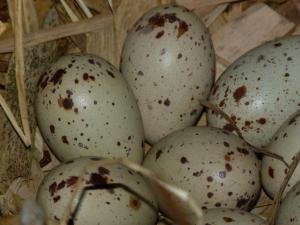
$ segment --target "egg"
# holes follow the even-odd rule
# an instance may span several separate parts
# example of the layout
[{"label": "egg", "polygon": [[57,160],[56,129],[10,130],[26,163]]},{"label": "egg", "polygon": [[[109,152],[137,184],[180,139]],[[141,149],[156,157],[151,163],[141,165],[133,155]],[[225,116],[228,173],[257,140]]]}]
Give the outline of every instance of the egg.
[{"label": "egg", "polygon": [[129,32],[123,47],[120,69],[131,87],[138,101],[138,105],[141,111],[145,133],[145,137],[148,142],[153,144],[172,132],[192,125],[196,123],[203,108],[198,101],[200,99],[207,99],[215,77],[215,56],[210,36],[207,29],[196,15],[184,7],[175,5],[162,5],[151,10],[138,20],[134,27]]},{"label": "egg", "polygon": [[44,209],[49,219],[60,223],[63,216],[73,194],[76,189],[79,177],[84,171],[84,178],[83,187],[85,187],[85,192],[81,195],[76,195],[73,201],[76,205],[72,207],[77,209],[68,224],[81,225],[100,225],[98,224],[113,225],[119,224],[126,225],[155,225],[157,217],[157,208],[154,196],[146,184],[141,175],[123,166],[115,164],[106,165],[102,165],[100,158],[88,157],[83,157],[63,163],[49,172],[40,185],[37,195],[37,201]]},{"label": "egg", "polygon": [[275,223],[275,225],[290,225],[288,224],[295,225],[300,225],[300,182],[298,182],[298,183],[294,185],[286,195],[281,204],[279,209]]},{"label": "egg", "polygon": [[219,208],[217,209],[210,209],[206,211],[203,217],[204,223],[202,224],[211,225],[228,225],[226,224],[235,225],[268,225],[268,223],[264,220],[258,216],[247,212],[236,209],[224,208]]},{"label": "egg", "polygon": [[[299,136],[300,130],[300,113],[296,113],[283,124],[273,138],[270,144],[267,146],[267,150],[283,157],[286,162],[290,164],[298,152],[300,144]],[[264,156],[262,162],[262,183],[265,190],[272,198],[276,195],[279,190],[282,183],[288,171],[288,167],[281,161],[272,157]],[[294,172],[290,179],[288,184],[283,195],[284,196],[288,190],[297,183],[300,179],[300,168],[298,167]]]},{"label": "egg", "polygon": [[121,74],[113,65],[101,58],[93,55],[85,54],[71,54],[62,57],[55,63],[49,69],[46,73],[42,75],[38,83],[38,88],[36,96],[35,107],[38,125],[45,140],[57,157],[63,161],[82,156],[96,156],[110,158],[128,158],[134,162],[141,163],[143,156],[143,128],[141,116],[134,96],[131,89]]},{"label": "egg", "polygon": [[[259,176],[261,164],[257,158],[253,148],[249,146],[241,139],[234,135],[216,128],[206,127],[190,127],[179,131],[176,131],[164,138],[152,147],[146,156],[143,165],[147,168],[158,174],[162,179],[190,193],[192,198],[197,202],[202,209],[221,207],[238,208],[245,210],[250,210],[255,204],[261,189],[260,177]],[[163,211],[168,211],[166,210],[161,207]]]},{"label": "egg", "polygon": [[[300,109],[300,97],[299,86],[300,78],[299,74],[300,64],[300,36],[291,36],[269,42],[250,51],[242,56],[227,68],[215,84],[209,97],[209,101],[221,109],[228,114],[240,129],[246,141],[257,147],[262,147],[268,145],[273,136],[285,120],[296,111]],[[214,114],[210,111],[208,114],[208,124],[215,127],[224,128],[233,132],[233,127],[223,118]]]}]

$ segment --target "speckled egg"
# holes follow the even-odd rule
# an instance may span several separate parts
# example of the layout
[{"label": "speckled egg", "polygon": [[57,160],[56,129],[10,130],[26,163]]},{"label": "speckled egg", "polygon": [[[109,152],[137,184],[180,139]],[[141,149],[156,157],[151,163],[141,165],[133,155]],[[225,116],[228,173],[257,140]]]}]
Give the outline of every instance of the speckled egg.
[{"label": "speckled egg", "polygon": [[217,209],[210,209],[206,211],[203,218],[204,220],[204,224],[207,225],[229,225],[227,224],[234,225],[268,225],[267,221],[264,220],[256,215],[243,211],[236,209],[223,208],[219,208]]},{"label": "speckled egg", "polygon": [[300,182],[299,182],[295,185],[294,185],[286,195],[286,196],[282,202],[278,212],[277,217],[275,224],[276,225],[300,225]]},{"label": "speckled egg", "polygon": [[[272,41],[250,51],[241,57],[236,61],[223,73],[214,86],[210,95],[209,100],[227,113],[241,130],[243,135],[248,142],[257,147],[266,146],[284,121],[295,112],[300,109],[300,93],[299,88],[300,78],[299,74],[300,64],[300,36],[292,36]],[[233,131],[233,127],[229,124],[221,117],[209,112],[208,117],[208,122],[210,126],[218,127]]]},{"label": "speckled egg", "polygon": [[145,137],[147,141],[153,144],[168,134],[176,130],[181,129],[194,124],[197,120],[202,110],[202,106],[199,104],[198,99],[207,99],[215,77],[215,57],[213,48],[209,33],[199,18],[194,13],[183,7],[175,5],[164,5],[153,9],[148,12],[141,18],[137,22],[128,35],[124,45],[121,61],[121,69],[122,73],[126,78],[138,100],[138,104],[141,111],[145,132]]},{"label": "speckled egg", "polygon": [[[273,138],[271,144],[268,145],[267,149],[271,152],[275,153],[283,157],[286,162],[290,164],[299,150],[300,144],[299,133],[300,135],[300,113],[296,113],[283,124]],[[264,156],[262,162],[262,183],[265,190],[269,196],[274,197],[279,190],[282,183],[288,171],[288,167],[281,161],[272,157]],[[284,196],[288,190],[300,180],[300,168],[298,167],[294,172],[285,190]]]},{"label": "speckled egg", "polygon": [[[57,222],[61,222],[62,217],[76,188],[80,176],[85,170],[84,180],[83,184],[85,189],[81,199],[77,195],[74,201],[73,208],[78,208],[68,224],[81,225],[100,225],[98,224],[113,225],[119,224],[126,225],[155,225],[157,217],[157,209],[156,201],[152,193],[141,176],[123,166],[114,164],[103,166],[99,158],[84,157],[63,163],[52,170],[47,174],[39,188],[37,195],[37,200],[44,209],[49,219]],[[136,192],[138,195],[143,197],[143,200],[136,195],[127,191],[123,187]]]},{"label": "speckled egg", "polygon": [[50,147],[60,160],[66,160],[82,156],[97,156],[109,158],[113,158],[126,157],[135,162],[141,163],[143,156],[143,151],[142,147],[143,139],[143,129],[141,117],[135,98],[129,86],[123,77],[117,69],[105,60],[99,57],[91,55],[73,55],[62,56],[39,80],[35,106],[38,125],[45,140]]},{"label": "speckled egg", "polygon": [[261,164],[256,155],[251,147],[238,137],[225,131],[216,128],[206,127],[191,127],[172,133],[153,146],[147,155],[144,162],[144,166],[155,172],[164,180],[181,188],[189,192],[202,209],[221,207],[239,208],[245,210],[250,210],[255,204],[261,189],[261,185],[259,176]]}]

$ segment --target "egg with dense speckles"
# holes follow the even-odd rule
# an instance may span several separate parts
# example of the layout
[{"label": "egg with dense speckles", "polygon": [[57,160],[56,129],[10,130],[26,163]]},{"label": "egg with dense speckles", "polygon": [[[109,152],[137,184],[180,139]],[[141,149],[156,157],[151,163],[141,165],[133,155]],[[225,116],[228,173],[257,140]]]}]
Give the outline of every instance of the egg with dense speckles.
[{"label": "egg with dense speckles", "polygon": [[164,138],[152,147],[146,156],[143,165],[149,169],[160,175],[162,179],[189,192],[202,209],[221,207],[234,207],[249,211],[255,204],[261,189],[261,185],[259,175],[261,167],[261,163],[257,158],[254,150],[238,137],[225,131],[216,128],[206,127],[190,127],[173,133]]},{"label": "egg with dense speckles", "polygon": [[219,208],[217,209],[210,209],[205,212],[203,217],[204,223],[202,224],[209,225],[228,225],[226,224],[235,225],[268,225],[267,221],[264,220],[258,216],[247,212],[236,209],[224,208]]},{"label": "egg with dense speckles", "polygon": [[[266,149],[274,153],[283,157],[286,162],[290,164],[298,152],[299,151],[300,143],[299,135],[300,131],[300,113],[296,113],[287,120],[280,128],[274,136],[271,142]],[[281,161],[272,157],[264,156],[262,162],[262,183],[265,190],[269,196],[273,197],[277,194],[284,179],[288,171],[288,167]],[[283,196],[285,195],[288,190],[300,180],[300,169],[298,166],[289,181]]]},{"label": "egg with dense speckles", "polygon": [[300,182],[299,182],[294,185],[286,195],[281,204],[279,209],[275,223],[275,225],[300,225]]},{"label": "egg with dense speckles", "polygon": [[100,158],[84,157],[63,163],[52,170],[46,175],[39,188],[37,195],[37,201],[45,210],[46,214],[50,220],[60,222],[76,189],[77,185],[80,181],[79,177],[84,173],[82,184],[83,192],[76,195],[73,201],[76,205],[72,206],[77,209],[71,219],[72,223],[67,224],[82,225],[100,225],[98,224],[113,225],[119,224],[126,225],[155,225],[157,217],[157,204],[154,196],[146,184],[141,175],[121,165],[114,164],[106,165],[101,164]]},{"label": "egg with dense speckles", "polygon": [[[266,146],[284,121],[291,115],[300,109],[300,93],[299,88],[300,78],[299,74],[300,64],[300,36],[292,36],[272,41],[254,49],[242,56],[225,70],[214,86],[210,95],[209,100],[229,115],[240,129],[245,139],[251,144],[257,147]],[[218,127],[233,131],[233,126],[229,124],[223,117],[214,114],[210,111],[208,115],[208,122],[210,126]]]},{"label": "egg with dense speckles", "polygon": [[196,123],[202,110],[202,106],[198,102],[199,99],[206,99],[213,84],[215,73],[215,57],[210,35],[198,16],[183,7],[174,5],[164,5],[151,10],[138,20],[127,36],[123,49],[121,61],[121,70],[123,74],[132,88],[134,93],[138,100],[138,104],[141,111],[145,132],[145,137],[147,141],[153,144],[163,137],[172,132],[192,125]]},{"label": "egg with dense speckles", "polygon": [[80,55],[73,54],[61,57],[39,80],[35,106],[38,125],[45,140],[50,147],[60,160],[66,160],[82,156],[98,156],[108,158],[116,158],[125,157],[135,162],[141,163],[143,156],[143,129],[141,117],[135,98],[129,85],[117,69],[112,65],[100,57],[86,54]]}]

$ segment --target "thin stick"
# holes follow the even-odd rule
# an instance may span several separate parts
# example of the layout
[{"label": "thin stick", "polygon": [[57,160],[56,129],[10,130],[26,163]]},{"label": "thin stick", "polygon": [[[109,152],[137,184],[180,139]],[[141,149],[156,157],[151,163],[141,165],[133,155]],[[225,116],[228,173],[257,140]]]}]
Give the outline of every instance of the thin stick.
[{"label": "thin stick", "polygon": [[217,114],[219,114],[224,117],[225,121],[226,119],[234,129],[240,138],[244,140],[247,144],[253,148],[255,152],[264,154],[265,155],[278,159],[283,162],[287,167],[288,165],[288,164],[284,159],[283,157],[279,155],[266,150],[261,148],[258,148],[247,142],[243,136],[241,131],[236,124],[230,117],[229,115],[228,115],[222,110],[217,106],[206,100],[198,100],[200,104],[215,112]]},{"label": "thin stick", "polygon": [[226,4],[221,4],[214,9],[211,13],[203,18],[203,21],[207,28],[208,27],[221,15],[221,13],[228,7],[229,3],[224,3]]},{"label": "thin stick", "polygon": [[69,6],[65,1],[66,0],[60,0],[61,3],[63,7],[72,21],[75,22],[79,21],[79,19]]},{"label": "thin stick", "polygon": [[300,151],[298,151],[298,152],[295,156],[292,162],[288,168],[288,172],[285,177],[281,185],[279,190],[276,195],[274,199],[273,208],[272,213],[268,220],[268,221],[270,225],[274,225],[275,223],[276,218],[280,205],[282,196],[287,186],[290,179],[297,167],[299,163],[300,159]]},{"label": "thin stick", "polygon": [[[87,19],[72,23],[60,25],[53,28],[49,28],[41,30],[28,34],[24,36],[24,47],[30,47],[47,42],[70,36],[96,31],[107,28],[108,26],[112,26],[113,22],[112,15],[110,14],[106,14],[104,15],[99,15],[92,17],[94,18]],[[9,38],[0,42],[0,53],[6,53],[14,51],[14,42],[13,38]]]},{"label": "thin stick", "polygon": [[84,2],[81,0],[76,0],[78,4],[86,16],[88,18],[94,17],[93,16],[91,12]]},{"label": "thin stick", "polygon": [[11,124],[26,147],[29,147],[30,145],[30,144],[26,138],[22,130],[19,126],[10,108],[1,94],[0,95],[0,104]]},{"label": "thin stick", "polygon": [[28,116],[27,105],[26,95],[25,88],[25,82],[24,77],[25,71],[24,60],[23,37],[23,32],[22,9],[22,0],[16,0],[15,3],[15,59],[16,63],[15,68],[16,77],[16,81],[18,93],[18,99],[20,111],[22,125],[24,130],[24,134],[26,139],[26,143],[29,143],[31,146],[31,136]]}]

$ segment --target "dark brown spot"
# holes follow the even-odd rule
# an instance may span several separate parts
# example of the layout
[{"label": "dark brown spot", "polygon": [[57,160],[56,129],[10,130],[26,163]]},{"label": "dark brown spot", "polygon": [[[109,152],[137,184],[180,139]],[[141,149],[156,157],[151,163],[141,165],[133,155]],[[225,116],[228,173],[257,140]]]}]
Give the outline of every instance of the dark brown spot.
[{"label": "dark brown spot", "polygon": [[53,199],[53,200],[55,203],[61,199],[61,197],[59,196],[55,196]]},{"label": "dark brown spot", "polygon": [[202,175],[203,173],[203,171],[196,171],[198,172],[194,172],[193,175],[193,176],[198,177]]},{"label": "dark brown spot", "polygon": [[282,43],[278,42],[274,44],[275,49],[276,48],[282,46]]},{"label": "dark brown spot", "polygon": [[213,181],[213,177],[209,176],[208,175],[207,180],[208,182],[212,182]]},{"label": "dark brown spot", "polygon": [[107,169],[103,167],[99,167],[98,170],[99,174],[104,175],[109,175],[110,173],[111,172]]},{"label": "dark brown spot", "polygon": [[181,159],[180,160],[182,164],[184,164],[189,163],[188,159],[185,157],[181,157]]},{"label": "dark brown spot", "polygon": [[247,206],[248,202],[249,204],[250,199],[249,198],[245,198],[241,197],[237,199],[237,202],[236,207],[242,209],[246,206]]},{"label": "dark brown spot", "polygon": [[66,181],[67,187],[70,187],[77,183],[78,177],[76,176],[70,176]]},{"label": "dark brown spot", "polygon": [[47,165],[52,161],[51,156],[49,152],[50,151],[44,150],[43,153],[43,157],[39,162],[40,167],[42,168],[46,166]]},{"label": "dark brown spot", "polygon": [[265,56],[264,55],[260,55],[257,59],[257,63],[259,63],[265,59]]},{"label": "dark brown spot", "polygon": [[115,76],[111,71],[107,70],[106,69],[107,74],[113,78],[115,78]]},{"label": "dark brown spot", "polygon": [[219,103],[219,107],[223,107],[225,104],[225,99],[224,99]]},{"label": "dark brown spot", "polygon": [[95,64],[95,61],[92,59],[90,59],[87,61],[91,64]]},{"label": "dark brown spot", "polygon": [[80,80],[76,79],[74,80],[75,84],[78,84],[80,82],[78,81]]},{"label": "dark brown spot", "polygon": [[268,168],[268,173],[271,178],[273,179],[274,177],[274,169],[271,167]]},{"label": "dark brown spot", "polygon": [[232,218],[228,217],[223,217],[223,219],[226,223],[230,223],[236,221]]},{"label": "dark brown spot", "polygon": [[57,190],[59,190],[65,187],[66,183],[64,180],[60,182],[57,186]]},{"label": "dark brown spot", "polygon": [[61,139],[63,143],[68,144],[69,144],[68,140],[66,136],[62,136]]},{"label": "dark brown spot", "polygon": [[74,111],[77,115],[78,113],[78,108],[74,108]]},{"label": "dark brown spot", "polygon": [[155,160],[157,161],[160,157],[162,153],[162,150],[160,150],[156,152],[156,156]]},{"label": "dark brown spot", "polygon": [[237,151],[245,155],[248,155],[249,153],[249,151],[247,149],[243,148],[241,148],[237,147]]},{"label": "dark brown spot", "polygon": [[223,142],[225,147],[229,147],[231,145],[227,142],[225,141]]},{"label": "dark brown spot", "polygon": [[213,197],[214,194],[212,192],[208,192],[210,193],[207,193],[207,197],[209,198]]},{"label": "dark brown spot", "polygon": [[239,102],[244,96],[245,98],[246,92],[247,90],[245,86],[240,86],[242,87],[237,88],[233,94],[233,96],[236,102]]},{"label": "dark brown spot", "polygon": [[87,81],[90,80],[95,81],[95,77],[86,73],[84,73],[83,76],[83,80]]},{"label": "dark brown spot", "polygon": [[232,167],[228,162],[227,164],[226,162],[225,167],[228,172],[232,171]]},{"label": "dark brown spot", "polygon": [[162,37],[164,35],[164,31],[163,30],[159,32],[158,32],[155,37],[157,38],[157,39]]},{"label": "dark brown spot", "polygon": [[170,101],[167,97],[167,99],[165,99],[164,104],[165,106],[169,106],[170,105]]},{"label": "dark brown spot", "polygon": [[236,129],[235,128],[232,124],[225,124],[227,125],[223,126],[223,129],[228,130],[226,131],[232,132]]},{"label": "dark brown spot", "polygon": [[136,198],[130,197],[130,204],[129,204],[131,208],[135,210],[139,210],[141,206],[141,201],[140,200]]},{"label": "dark brown spot", "polygon": [[188,26],[186,22],[184,21],[179,21],[179,26],[177,34],[177,38],[179,38],[185,33],[188,31]]},{"label": "dark brown spot", "polygon": [[102,185],[107,184],[107,177],[106,177],[101,174],[97,173],[92,173],[91,175],[88,183],[96,186],[98,185]]},{"label": "dark brown spot", "polygon": [[55,129],[54,125],[50,125],[50,130],[53,135],[55,133]]},{"label": "dark brown spot", "polygon": [[256,122],[262,125],[264,125],[266,123],[266,119],[265,118],[261,118],[257,120],[256,121]]},{"label": "dark brown spot", "polygon": [[224,156],[224,158],[226,161],[230,161],[231,160],[230,155],[229,156],[228,154]]},{"label": "dark brown spot", "polygon": [[177,60],[178,59],[182,58],[182,54],[180,52],[177,56]]},{"label": "dark brown spot", "polygon": [[51,196],[53,196],[54,195],[56,191],[57,183],[56,182],[52,183],[49,187],[49,191]]},{"label": "dark brown spot", "polygon": [[138,74],[140,76],[144,76],[144,73],[142,71],[138,71],[137,75]]},{"label": "dark brown spot", "polygon": [[50,82],[51,82],[55,85],[59,82],[61,82],[62,77],[66,72],[66,70],[64,69],[61,69],[57,70],[50,80]]}]

